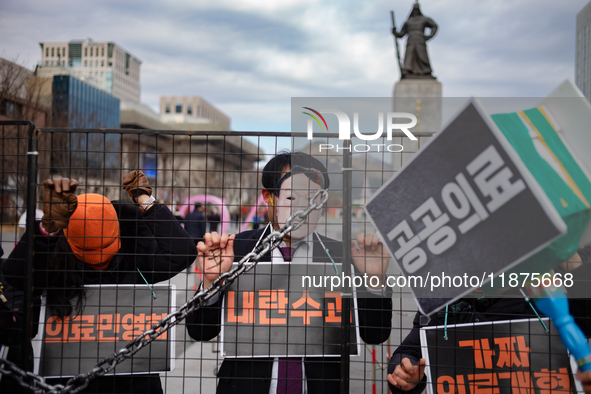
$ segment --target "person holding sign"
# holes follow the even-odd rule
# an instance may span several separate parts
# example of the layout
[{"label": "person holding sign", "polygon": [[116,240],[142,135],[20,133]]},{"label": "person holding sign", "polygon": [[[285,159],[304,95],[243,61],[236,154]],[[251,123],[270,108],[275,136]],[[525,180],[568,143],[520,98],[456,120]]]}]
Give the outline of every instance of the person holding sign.
[{"label": "person holding sign", "polygon": [[[74,179],[44,180],[43,219],[28,231],[35,231],[34,286],[36,294],[46,289],[48,309],[59,321],[68,321],[82,314],[85,304],[85,291],[83,286],[89,284],[142,284],[147,285],[169,279],[188,267],[195,261],[197,254],[194,242],[167,207],[156,202],[146,177],[141,171],[136,170],[124,175],[122,188],[127,191],[134,204],[112,202],[100,194],[75,195],[79,183]],[[104,376],[91,381],[82,393],[112,392],[143,393],[163,393],[158,374]],[[25,267],[24,262],[27,251],[27,232],[2,266],[2,273],[8,283],[21,290],[24,286]],[[123,306],[134,305],[134,299],[117,301]],[[51,384],[65,384],[69,379],[64,378]]]},{"label": "person holding sign", "polygon": [[[199,263],[204,274],[200,291],[210,286],[219,275],[230,270],[233,262],[252,251],[260,241],[274,230],[279,230],[293,213],[306,207],[317,190],[329,188],[329,177],[323,164],[311,156],[301,152],[279,154],[268,162],[262,173],[263,197],[268,206],[269,223],[265,228],[248,231],[235,235],[211,233],[205,235],[205,242],[198,243]],[[304,351],[304,358],[284,353],[287,357],[263,355],[256,354],[225,359],[218,374],[217,393],[296,393],[323,394],[340,392],[340,365],[338,357],[327,357]],[[376,297],[358,298],[359,324],[360,337],[369,344],[383,343],[389,336],[391,328],[392,304],[388,294],[382,291],[382,281],[390,259],[375,234],[360,234],[357,238],[359,249],[351,242],[353,262],[358,273],[374,279]],[[322,262],[331,270],[341,264],[342,243],[320,235],[315,231],[320,215],[320,211],[312,211],[304,225],[285,236],[280,247],[263,256],[256,269],[263,269],[270,264],[275,273],[287,265],[291,273],[279,275],[261,275],[254,281],[283,282],[293,286],[293,273],[299,263],[311,269]],[[322,300],[318,301],[309,293],[298,300],[289,298],[289,290],[256,290],[252,293],[257,306],[256,313],[233,317],[239,321],[256,323],[267,328],[271,335],[287,330],[288,336],[282,338],[295,338],[289,334],[314,321],[326,325],[330,319],[322,314]],[[228,290],[224,296],[211,299],[208,305],[187,317],[188,334],[193,338],[202,341],[212,339],[220,333],[223,317],[222,313],[223,297],[230,298],[227,302],[234,302],[234,294]],[[299,340],[273,339],[268,335],[266,349],[278,346],[288,349],[296,342],[303,342],[302,347],[313,340],[306,338]],[[300,318],[299,324],[290,326],[290,320],[295,313]],[[270,312],[259,308],[272,304],[276,310]],[[244,286],[248,278],[240,277],[240,285]],[[323,339],[327,342],[339,340],[331,337]],[[305,311],[295,310],[303,305],[307,307]],[[257,346],[260,341],[253,340],[252,347]],[[336,316],[339,328],[341,316]],[[228,317],[233,312],[226,309]]]},{"label": "person holding sign", "polygon": [[[484,322],[522,318],[535,318],[536,314],[530,305],[524,299],[482,298],[464,298],[448,306],[448,308],[433,315],[429,322],[429,326]],[[423,392],[426,386],[425,369],[426,362],[422,355],[420,338],[421,318],[421,313],[417,312],[413,322],[413,327],[411,331],[394,352],[390,359],[387,378],[391,392],[396,393],[405,392],[415,394]],[[441,351],[446,351],[442,346]]]},{"label": "person holding sign", "polygon": [[[516,298],[488,298],[483,296],[471,298],[463,298],[447,306],[445,310],[440,311],[431,317],[428,326],[441,326],[445,327],[456,324],[471,323],[479,323],[520,319],[536,319],[532,324],[538,324],[539,318],[544,314],[536,312],[532,303],[516,294]],[[420,324],[421,314],[417,312],[413,324],[412,330],[395,351],[390,359],[387,378],[391,392],[396,393],[404,392],[416,394],[424,392],[426,384],[425,372],[426,362],[422,356],[425,349],[421,349],[420,329],[425,326]],[[588,338],[591,334],[590,327],[587,321],[589,313],[587,299],[571,299],[569,303],[578,324],[583,328],[585,334]],[[579,268],[578,264],[588,259],[590,248],[580,249],[567,263],[562,266],[574,265]],[[590,392],[591,382],[590,373],[578,371],[577,378],[583,382],[586,392]],[[446,342],[447,338],[442,338],[440,351],[447,355],[451,353],[455,344],[451,342]],[[501,357],[500,350],[491,350],[497,357]],[[518,343],[514,345],[518,351],[523,346]],[[515,289],[507,289],[506,295],[511,291],[515,292]],[[432,365],[438,361],[430,360]],[[532,350],[532,355],[537,352]]]}]

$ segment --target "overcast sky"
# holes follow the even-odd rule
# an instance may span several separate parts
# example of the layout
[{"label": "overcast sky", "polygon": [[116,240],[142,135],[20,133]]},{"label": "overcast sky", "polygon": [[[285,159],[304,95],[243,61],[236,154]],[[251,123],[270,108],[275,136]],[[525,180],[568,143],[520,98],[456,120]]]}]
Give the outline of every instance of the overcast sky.
[{"label": "overcast sky", "polygon": [[[160,95],[195,95],[203,97],[231,117],[233,130],[267,130],[290,131],[290,97],[389,97],[399,76],[391,29],[390,10],[394,10],[399,28],[410,12],[414,0],[267,0],[195,0],[141,1],[1,0],[0,5],[0,56],[34,67],[41,55],[38,42],[91,38],[95,41],[113,41],[141,60],[141,101],[158,110]],[[443,84],[443,96],[543,97],[565,78],[574,78],[576,14],[588,0],[421,0],[422,12],[440,25],[437,35],[428,45],[434,73]]]}]

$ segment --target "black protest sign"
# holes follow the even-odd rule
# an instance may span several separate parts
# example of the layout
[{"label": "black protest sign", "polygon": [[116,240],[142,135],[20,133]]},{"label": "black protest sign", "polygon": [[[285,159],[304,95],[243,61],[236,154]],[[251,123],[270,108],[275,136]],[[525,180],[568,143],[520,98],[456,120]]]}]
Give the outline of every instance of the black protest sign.
[{"label": "black protest sign", "polygon": [[[47,377],[72,376],[90,371],[99,361],[116,353],[130,341],[164,319],[175,307],[175,291],[173,286],[163,285],[152,285],[157,297],[153,298],[152,293],[147,286],[119,285],[104,285],[102,286],[85,286],[86,298],[85,307],[79,315],[66,317],[62,319],[52,315],[49,308],[43,308],[40,321],[40,337],[33,340],[33,346],[40,349],[40,356],[39,374]],[[168,330],[130,359],[118,365],[115,370],[115,374],[131,374],[152,373],[172,370],[174,357],[174,330]]]},{"label": "black protest sign", "polygon": [[[488,282],[494,275],[514,266],[547,245],[566,231],[566,226],[546,196],[497,127],[481,109],[476,101],[472,101],[454,120],[434,137],[391,179],[370,199],[365,209],[381,236],[382,240],[403,274],[414,279],[411,289],[423,313],[430,314],[439,309],[450,300],[455,300]],[[421,303],[422,298],[432,298],[428,303]]]},{"label": "black protest sign", "polygon": [[[226,291],[224,301],[222,336],[222,350],[225,357],[336,356],[341,356],[341,322],[342,302],[341,287],[332,287],[330,283],[319,285],[318,279],[335,275],[335,270],[341,271],[341,264],[334,265],[321,263],[299,264],[279,264],[259,263],[251,272],[238,278]],[[358,354],[360,345],[356,301],[353,301],[351,313],[351,354]],[[317,286],[313,283],[315,278]]]},{"label": "black protest sign", "polygon": [[[547,333],[538,319],[531,319],[455,325],[431,327],[421,328],[421,344],[423,351],[423,357],[428,361],[426,370],[428,394],[533,394],[560,393],[565,394],[577,391],[571,372],[569,357],[560,339],[558,332],[546,317],[543,322],[549,330]],[[447,330],[447,339],[443,338]]]}]

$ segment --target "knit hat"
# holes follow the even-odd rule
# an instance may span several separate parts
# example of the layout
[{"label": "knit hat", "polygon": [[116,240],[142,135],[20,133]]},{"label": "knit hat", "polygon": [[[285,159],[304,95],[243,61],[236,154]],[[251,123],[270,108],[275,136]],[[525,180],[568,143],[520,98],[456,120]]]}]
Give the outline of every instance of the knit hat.
[{"label": "knit hat", "polygon": [[71,249],[76,257],[96,270],[102,270],[107,268],[112,258],[119,250],[121,246],[118,216],[111,202],[104,196],[97,194],[85,194],[77,197],[78,204],[76,209],[70,217],[68,228],[63,230]]}]

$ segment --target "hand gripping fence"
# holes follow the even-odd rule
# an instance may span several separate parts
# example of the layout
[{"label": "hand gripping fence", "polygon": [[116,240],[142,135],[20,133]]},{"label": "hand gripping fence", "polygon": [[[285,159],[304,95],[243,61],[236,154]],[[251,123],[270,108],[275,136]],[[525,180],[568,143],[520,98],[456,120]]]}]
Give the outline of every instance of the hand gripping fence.
[{"label": "hand gripping fence", "polygon": [[[78,393],[85,388],[92,379],[109,373],[120,363],[130,358],[165,332],[185,319],[187,315],[204,306],[212,297],[228,288],[239,276],[253,269],[264,255],[278,247],[286,234],[301,227],[312,211],[321,209],[327,202],[329,196],[327,189],[320,189],[311,197],[309,206],[304,210],[298,211],[288,218],[285,225],[279,231],[273,231],[254,249],[240,260],[233,269],[220,275],[209,288],[199,292],[177,310],[167,316],[163,320],[128,343],[121,349],[109,357],[102,360],[89,372],[75,376],[68,381],[66,385],[57,385],[53,386],[45,383],[44,378],[31,372],[23,370],[10,361],[0,358],[0,374],[17,379],[20,385],[31,390],[52,394]],[[322,199],[318,202],[313,201],[321,195]]]}]

